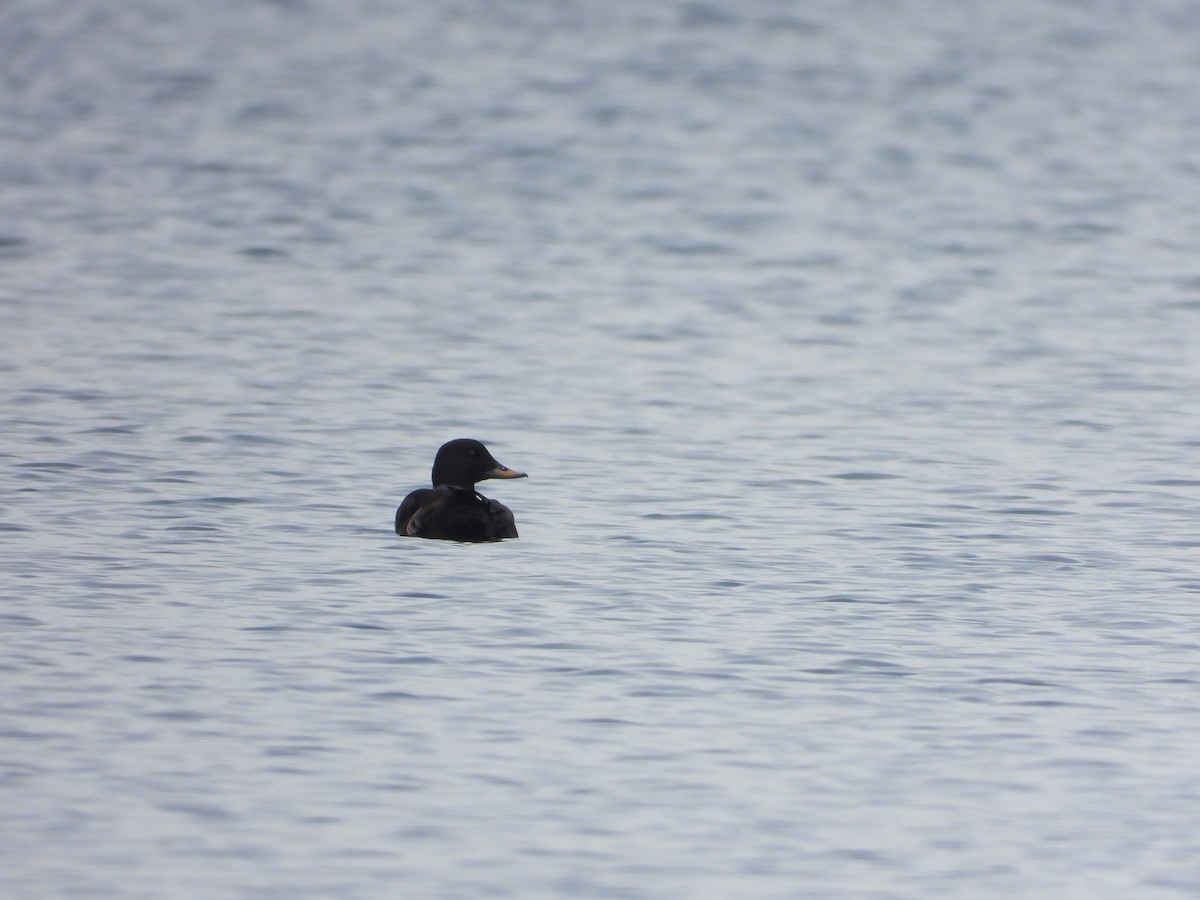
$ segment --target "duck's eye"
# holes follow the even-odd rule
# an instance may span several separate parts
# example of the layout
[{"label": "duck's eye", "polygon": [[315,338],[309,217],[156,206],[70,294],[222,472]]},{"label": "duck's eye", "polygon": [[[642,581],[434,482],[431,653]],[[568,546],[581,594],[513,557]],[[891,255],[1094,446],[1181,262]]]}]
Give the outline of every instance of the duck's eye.
[{"label": "duck's eye", "polygon": [[469,450],[469,456],[473,458],[477,455],[476,451],[472,449],[473,450]]}]

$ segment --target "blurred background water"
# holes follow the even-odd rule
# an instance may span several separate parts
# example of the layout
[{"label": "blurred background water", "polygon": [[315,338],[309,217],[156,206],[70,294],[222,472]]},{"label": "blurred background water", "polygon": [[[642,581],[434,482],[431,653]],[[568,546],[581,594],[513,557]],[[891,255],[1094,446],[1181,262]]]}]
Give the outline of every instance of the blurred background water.
[{"label": "blurred background water", "polygon": [[[0,12],[0,672],[0,889],[5,897],[824,897],[1176,897],[1200,895],[1200,654],[1197,504],[1200,499],[1200,6],[1189,0],[678,2],[304,0],[8,1]],[[515,511],[521,540],[481,546],[401,539],[390,530],[398,500],[425,480],[438,444],[473,435],[531,478],[487,489]]]}]

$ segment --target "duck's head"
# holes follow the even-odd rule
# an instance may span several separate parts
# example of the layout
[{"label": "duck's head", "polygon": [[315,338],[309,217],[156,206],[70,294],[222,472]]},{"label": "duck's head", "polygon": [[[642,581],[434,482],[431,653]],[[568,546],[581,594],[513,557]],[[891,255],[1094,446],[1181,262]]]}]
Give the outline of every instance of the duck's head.
[{"label": "duck's head", "polygon": [[525,473],[513,470],[502,465],[495,459],[481,442],[473,439],[456,439],[441,446],[436,455],[432,471],[432,482],[435,487],[446,485],[460,487],[473,487],[477,482],[487,479],[510,479],[527,477]]}]

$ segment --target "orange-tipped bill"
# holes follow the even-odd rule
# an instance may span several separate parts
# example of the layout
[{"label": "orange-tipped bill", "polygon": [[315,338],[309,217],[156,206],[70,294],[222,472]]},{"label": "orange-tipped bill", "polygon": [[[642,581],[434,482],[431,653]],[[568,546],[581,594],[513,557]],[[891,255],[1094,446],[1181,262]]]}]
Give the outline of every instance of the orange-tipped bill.
[{"label": "orange-tipped bill", "polygon": [[486,479],[514,479],[527,477],[526,473],[513,470],[498,463],[496,468],[485,472],[483,477]]}]

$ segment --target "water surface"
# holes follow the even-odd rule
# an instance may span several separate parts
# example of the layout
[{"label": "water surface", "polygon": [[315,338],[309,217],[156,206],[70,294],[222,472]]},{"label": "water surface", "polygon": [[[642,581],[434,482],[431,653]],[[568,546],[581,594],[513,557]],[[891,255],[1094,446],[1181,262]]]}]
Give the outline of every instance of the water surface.
[{"label": "water surface", "polygon": [[[1199,114],[1200,16],[1190,3],[1023,2],[938,8],[917,2],[639,3],[128,2],[120,6],[17,0],[0,15],[0,497],[0,885],[5,896],[240,897],[1186,897],[1200,892],[1200,643],[1196,626],[1200,428]],[[390,532],[395,505],[426,477],[438,444],[473,435],[531,479],[488,486],[517,516],[521,540],[475,546],[403,539]]]}]

